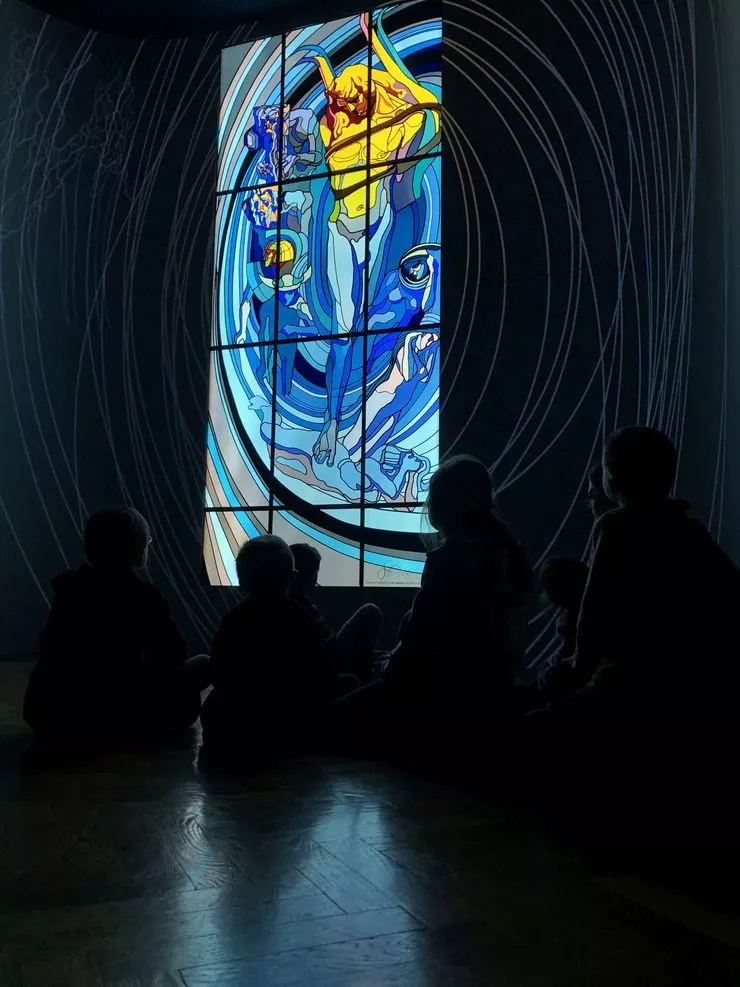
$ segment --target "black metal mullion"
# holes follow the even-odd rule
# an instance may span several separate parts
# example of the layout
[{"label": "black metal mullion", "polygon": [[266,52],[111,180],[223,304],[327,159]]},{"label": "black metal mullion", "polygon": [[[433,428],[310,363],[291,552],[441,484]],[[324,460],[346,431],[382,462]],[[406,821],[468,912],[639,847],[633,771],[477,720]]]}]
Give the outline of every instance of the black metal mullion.
[{"label": "black metal mullion", "polygon": [[[353,338],[360,338],[366,335],[371,337],[395,334],[401,335],[408,332],[419,331],[439,332],[441,328],[440,323],[429,323],[409,326],[378,329],[370,329],[353,334]],[[329,341],[340,338],[348,338],[341,335],[314,335],[302,337],[293,337],[289,340],[278,340],[278,346],[282,346],[297,342]],[[210,345],[210,352],[215,352],[257,348],[266,344],[258,342]]]},{"label": "black metal mullion", "polygon": [[[321,171],[298,177],[285,179],[283,183],[285,186],[298,185],[308,180],[321,179],[328,179],[335,175],[357,173],[360,178],[367,168],[367,163],[361,165],[353,166],[335,172]],[[442,152],[437,150],[390,160],[385,162],[388,166],[400,168],[407,164],[439,158],[443,156]],[[237,186],[215,192],[217,199],[233,195],[243,194],[267,187],[272,183],[264,182],[260,184]]]},{"label": "black metal mullion", "polygon": [[[359,504],[347,505],[348,510],[359,508],[359,586],[364,587],[366,583],[366,553],[368,541],[368,510],[383,507],[369,502],[367,495],[368,409],[370,336],[398,334],[402,338],[408,331],[419,330],[440,331],[440,324],[374,329],[369,328],[369,298],[371,283],[371,182],[374,176],[382,182],[386,173],[379,166],[374,170],[372,154],[372,118],[370,102],[373,85],[373,40],[377,8],[370,1],[367,13],[367,61],[368,111],[366,121],[366,162],[338,172],[326,172],[326,178],[347,172],[357,172],[357,182],[350,181],[351,188],[360,192],[362,175],[365,181],[365,211],[363,290],[363,307],[355,326],[360,323],[362,328],[349,339],[350,357],[361,345],[362,365],[361,390],[361,453],[360,458],[361,492]],[[277,190],[273,337],[263,344],[250,342],[210,346],[211,360],[219,350],[246,349],[259,345],[272,346],[271,442],[269,466],[268,502],[265,508],[234,507],[224,508],[206,508],[206,512],[268,511],[268,530],[272,533],[274,514],[280,511],[276,479],[276,421],[278,412],[279,372],[280,345],[297,345],[297,341],[329,340],[340,338],[336,335],[299,337],[288,340],[280,340],[280,250],[282,239],[283,208],[282,197],[289,184],[306,179],[286,179],[284,172],[285,143],[286,63],[287,33],[280,35],[280,72],[278,126],[278,172],[273,183],[217,190],[216,197],[235,195],[274,184]],[[439,149],[428,144],[425,153],[395,162],[400,165],[441,157]],[[330,504],[316,508],[320,510],[341,510],[341,504]],[[422,502],[409,501],[407,506],[420,507]],[[324,177],[320,174],[311,177]]]},{"label": "black metal mullion", "polygon": [[275,267],[275,284],[274,307],[272,379],[272,403],[270,466],[270,485],[268,531],[272,534],[275,509],[274,487],[277,402],[278,374],[279,297],[281,237],[282,214],[283,168],[284,134],[284,122],[283,118],[285,101],[285,66],[286,34],[282,33],[281,38],[280,96],[278,122],[278,142],[277,209],[277,229]]},{"label": "black metal mullion", "polygon": [[[269,506],[261,506],[238,505],[223,507],[204,507],[205,513],[226,513],[249,512],[259,513],[271,510]],[[308,512],[333,510],[340,511],[352,511],[360,509],[361,505],[336,503],[315,505],[308,503],[304,507]],[[397,510],[399,506],[410,507],[423,507],[425,502],[421,501],[403,501],[401,505],[386,502],[382,504],[370,504],[368,509],[375,509],[385,511]],[[283,511],[295,514],[300,514],[300,509],[288,506],[279,505],[271,509],[277,512]]]},{"label": "black metal mullion", "polygon": [[370,189],[371,167],[371,127],[372,119],[370,102],[372,91],[372,35],[374,28],[374,10],[368,10],[367,68],[368,104],[366,142],[366,172],[365,253],[363,304],[363,324],[362,345],[363,349],[361,411],[361,458],[360,469],[361,477],[360,526],[360,555],[359,578],[360,588],[365,587],[366,514],[366,457],[367,395],[368,331],[369,317],[370,255]]}]

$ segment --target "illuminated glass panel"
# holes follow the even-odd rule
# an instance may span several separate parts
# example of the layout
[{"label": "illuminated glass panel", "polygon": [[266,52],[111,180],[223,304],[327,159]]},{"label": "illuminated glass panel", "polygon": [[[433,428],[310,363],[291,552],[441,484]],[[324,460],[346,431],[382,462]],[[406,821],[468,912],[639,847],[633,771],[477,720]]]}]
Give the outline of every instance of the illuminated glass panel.
[{"label": "illuminated glass panel", "polygon": [[323,554],[323,585],[417,585],[423,561],[420,508],[438,459],[441,255],[441,5],[422,0],[377,13],[358,15],[226,50],[223,54],[216,224],[214,318],[212,340],[206,492],[205,557],[211,583],[232,584],[235,546],[262,530],[315,544]]}]

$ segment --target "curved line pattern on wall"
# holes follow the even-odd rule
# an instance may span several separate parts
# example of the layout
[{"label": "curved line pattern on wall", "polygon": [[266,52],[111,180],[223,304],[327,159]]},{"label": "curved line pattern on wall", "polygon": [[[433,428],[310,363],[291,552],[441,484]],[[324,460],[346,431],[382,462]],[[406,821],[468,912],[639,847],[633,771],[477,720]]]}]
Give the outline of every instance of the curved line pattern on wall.
[{"label": "curved line pattern on wall", "polygon": [[[446,0],[445,15],[445,341],[442,374],[443,449],[485,453],[508,514],[537,562],[575,537],[585,555],[588,540],[579,517],[587,472],[603,436],[618,424],[637,421],[662,427],[681,444],[689,383],[697,122],[694,0],[571,0],[567,4]],[[41,595],[55,571],[76,563],[83,519],[106,498],[133,501],[156,531],[153,570],[166,595],[183,601],[199,637],[209,638],[230,595],[206,593],[200,559],[209,336],[212,304],[212,239],[220,49],[257,36],[257,25],[199,40],[137,43],[79,31],[34,13],[34,29],[14,5],[0,8],[10,54],[0,102],[0,308],[6,428],[13,432],[12,471],[2,470],[0,510],[22,561]],[[518,493],[532,482],[527,511],[535,511],[565,449],[569,458],[558,479],[557,512],[530,542],[514,507]],[[717,445],[713,523],[721,524],[725,428],[723,401],[719,420],[708,424],[708,440]],[[550,614],[540,616],[533,661],[549,651]]]}]

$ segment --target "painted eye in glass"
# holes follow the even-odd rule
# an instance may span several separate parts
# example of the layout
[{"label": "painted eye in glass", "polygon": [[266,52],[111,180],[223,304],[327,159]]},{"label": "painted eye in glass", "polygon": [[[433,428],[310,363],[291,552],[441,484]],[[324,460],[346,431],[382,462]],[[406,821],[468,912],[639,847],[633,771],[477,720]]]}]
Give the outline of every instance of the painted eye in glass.
[{"label": "painted eye in glass", "polygon": [[412,251],[402,261],[400,267],[401,280],[410,287],[420,287],[427,283],[431,275],[430,256],[425,250]]}]

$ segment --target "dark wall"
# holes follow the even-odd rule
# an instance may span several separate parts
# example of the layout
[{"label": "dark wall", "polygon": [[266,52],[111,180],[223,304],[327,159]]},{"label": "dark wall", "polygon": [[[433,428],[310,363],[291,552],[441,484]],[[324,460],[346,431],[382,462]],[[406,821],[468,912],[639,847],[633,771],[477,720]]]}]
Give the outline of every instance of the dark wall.
[{"label": "dark wall", "polygon": [[[535,562],[551,552],[582,554],[589,534],[583,480],[605,432],[636,420],[665,427],[682,445],[681,487],[719,532],[726,503],[727,410],[732,397],[725,298],[727,237],[716,22],[720,6],[692,0],[499,0],[495,5],[470,0],[446,5],[445,107],[443,447],[474,452],[493,467],[503,509]],[[2,614],[0,652],[32,652],[54,573],[80,560],[80,528],[87,512],[112,501],[131,500],[150,518],[157,538],[150,572],[173,602],[195,649],[203,646],[233,595],[204,586],[200,555],[219,57],[222,46],[290,26],[283,20],[187,41],[138,41],[88,33],[13,2],[0,10],[0,304],[3,349],[0,355]],[[359,601],[357,592],[326,593],[336,619]],[[379,594],[394,622],[409,600],[401,590]],[[740,517],[722,529],[732,547],[740,549]]]},{"label": "dark wall", "polygon": [[[712,29],[721,79],[712,99],[707,101],[707,117],[715,121],[714,144],[709,144],[704,157],[708,168],[712,163],[714,174],[711,184],[703,174],[700,187],[716,200],[721,195],[721,220],[712,230],[707,223],[706,235],[723,245],[701,261],[696,283],[707,284],[712,307],[702,324],[713,343],[713,356],[704,361],[713,365],[714,377],[703,390],[705,398],[716,403],[719,395],[724,405],[724,436],[720,491],[722,499],[722,541],[736,560],[740,555],[740,437],[740,389],[737,384],[740,372],[740,337],[737,330],[740,318],[740,240],[737,235],[740,225],[740,191],[736,177],[740,158],[740,7],[731,0],[718,0],[712,7]],[[716,331],[720,324],[725,329],[720,335]],[[716,365],[723,366],[721,378]]]}]

